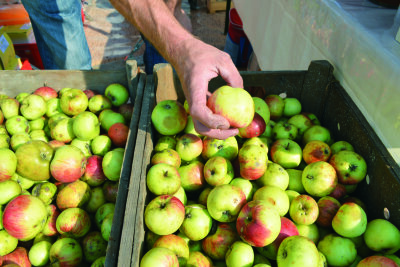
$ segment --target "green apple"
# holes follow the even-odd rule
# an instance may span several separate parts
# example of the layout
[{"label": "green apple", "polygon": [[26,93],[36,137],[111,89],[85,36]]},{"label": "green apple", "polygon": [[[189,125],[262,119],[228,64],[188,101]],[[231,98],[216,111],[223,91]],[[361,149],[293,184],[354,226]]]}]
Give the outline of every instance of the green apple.
[{"label": "green apple", "polygon": [[253,196],[255,192],[259,187],[254,183],[249,180],[240,177],[232,179],[230,183],[230,184],[241,188],[246,197],[246,201],[249,201],[253,199]]},{"label": "green apple", "polygon": [[182,266],[186,266],[186,263],[189,257],[189,253],[190,253],[188,244],[186,242],[183,238],[177,235],[173,234],[168,234],[170,235],[165,235],[160,237],[155,241],[153,246],[151,247],[154,248],[161,247],[169,249],[174,252],[177,257],[178,257],[179,265]]},{"label": "green apple", "polygon": [[276,124],[276,122],[272,120],[271,119],[267,125],[266,123],[266,127],[264,133],[259,137],[263,137],[272,139],[272,133],[273,129]]},{"label": "green apple", "polygon": [[39,183],[34,186],[32,190],[32,195],[38,198],[43,201],[44,204],[49,205],[53,200],[57,192],[57,187],[54,183],[48,182],[42,182],[44,183]]},{"label": "green apple", "polygon": [[285,190],[285,192],[288,196],[289,200],[289,203],[291,203],[293,199],[299,195],[300,195],[300,193],[296,191],[292,190]]},{"label": "green apple", "polygon": [[228,250],[226,254],[225,259],[227,266],[237,267],[242,266],[253,266],[254,258],[254,252],[252,246],[242,241],[235,241]]},{"label": "green apple", "polygon": [[200,204],[193,204],[185,206],[185,218],[180,227],[179,230],[185,234],[190,240],[197,241],[201,240],[207,236],[210,233],[213,221],[213,220],[205,206]]},{"label": "green apple", "polygon": [[111,109],[112,107],[112,103],[110,99],[104,95],[99,94],[90,98],[88,102],[88,109],[92,112],[96,114],[106,109]]},{"label": "green apple", "polygon": [[302,110],[302,106],[300,102],[297,98],[289,97],[283,98],[284,104],[283,116],[287,117],[291,117],[295,115],[300,114],[301,110]]},{"label": "green apple", "polygon": [[79,89],[72,88],[68,90],[61,94],[60,99],[60,106],[62,110],[66,115],[70,115],[72,116],[77,115],[82,112],[86,110],[88,105],[88,99],[86,95],[83,91]]},{"label": "green apple", "polygon": [[302,150],[300,146],[295,141],[288,139],[277,139],[272,145],[270,150],[271,160],[276,163],[280,165],[286,169],[291,168],[295,168],[299,166],[302,159]]},{"label": "green apple", "polygon": [[20,133],[16,133],[10,137],[10,143],[12,150],[16,151],[19,146],[26,143],[31,140],[31,136],[27,133],[23,132],[18,132]]},{"label": "green apple", "polygon": [[17,173],[15,172],[11,179],[12,180],[16,181],[21,187],[22,190],[26,190],[32,187],[35,183],[36,182],[30,179],[25,178],[21,176]]},{"label": "green apple", "polygon": [[225,158],[220,156],[215,156],[208,159],[204,166],[204,178],[207,183],[212,186],[215,186],[225,184],[229,184],[230,182],[234,177],[234,172],[233,167],[231,162]]},{"label": "green apple", "polygon": [[289,210],[290,202],[289,204],[289,199],[285,191],[278,187],[272,186],[264,186],[260,188],[254,193],[253,200],[262,200],[267,202],[277,210],[280,216],[285,216]]},{"label": "green apple", "polygon": [[111,234],[112,224],[114,216],[114,213],[109,213],[104,219],[102,223],[100,228],[101,232],[102,239],[108,242]]},{"label": "green apple", "polygon": [[158,132],[163,135],[174,135],[180,132],[185,128],[187,121],[187,114],[183,106],[180,102],[173,100],[165,100],[158,103],[154,108],[151,115],[151,119],[154,126],[157,131]]},{"label": "green apple", "polygon": [[66,237],[56,240],[52,245],[50,249],[50,264],[59,264],[64,266],[73,265],[79,265],[83,259],[83,255],[82,248],[79,242],[73,238]]},{"label": "green apple", "polygon": [[30,131],[30,126],[28,121],[25,117],[18,115],[16,116],[14,116],[6,120],[5,124],[7,131],[11,136],[15,134],[20,132],[29,133]]},{"label": "green apple", "polygon": [[270,120],[270,113],[269,108],[265,100],[259,97],[252,97],[255,107],[255,112],[259,114],[264,120],[266,124],[268,124]]},{"label": "green apple", "polygon": [[207,201],[210,191],[211,193],[212,188],[211,186],[207,186],[202,190],[201,191],[197,199],[198,203],[203,205],[206,206],[207,206]]},{"label": "green apple", "polygon": [[84,208],[88,213],[96,213],[97,209],[101,207],[102,205],[106,203],[106,201],[104,193],[102,187],[98,186],[99,187],[95,187],[91,188],[91,191],[89,200],[85,203]]},{"label": "green apple", "polygon": [[329,163],[335,168],[338,177],[338,181],[343,184],[356,184],[362,181],[366,177],[367,171],[367,165],[363,157],[357,153],[353,151],[339,151],[331,157]]},{"label": "green apple", "polygon": [[310,267],[317,267],[319,263],[319,258],[320,258],[318,250],[315,244],[309,239],[303,236],[298,235],[294,235],[288,237],[283,240],[279,247],[277,257],[277,262],[278,266],[296,266],[301,267],[305,266]]},{"label": "green apple", "polygon": [[395,254],[400,248],[400,232],[398,228],[389,221],[382,219],[375,219],[368,222],[366,230],[364,234],[364,239],[367,246],[372,250],[378,252],[383,252],[389,254]]},{"label": "green apple", "polygon": [[233,160],[237,157],[239,150],[239,148],[237,140],[234,136],[227,138],[223,140],[218,139],[209,137],[205,137],[203,140],[203,146],[202,157],[206,160],[214,156],[221,156],[227,159],[232,161]]},{"label": "green apple", "polygon": [[178,189],[179,190],[172,195],[176,197],[184,204],[182,205],[187,205],[188,202],[186,193],[183,187],[182,186]]},{"label": "green apple", "polygon": [[45,131],[43,130],[34,130],[30,132],[30,136],[32,140],[40,140],[45,142],[49,142],[49,138],[47,136]]},{"label": "green apple", "polygon": [[197,132],[194,126],[194,123],[192,118],[189,114],[187,117],[187,123],[183,131],[184,133],[188,133],[193,134],[200,137],[204,137],[202,135]]},{"label": "green apple", "polygon": [[73,125],[74,119],[70,118],[65,118],[55,121],[53,126],[50,126],[51,134],[51,138],[62,142],[67,143],[71,142],[76,136],[73,130]]},{"label": "green apple", "polygon": [[297,127],[287,122],[283,121],[278,121],[272,130],[272,137],[274,140],[283,139],[287,139],[294,140],[296,139],[298,135],[298,131]]},{"label": "green apple", "polygon": [[159,152],[165,149],[174,149],[175,151],[176,147],[177,140],[175,137],[171,136],[161,136],[157,141],[155,145],[153,150],[156,152]]},{"label": "green apple", "polygon": [[50,249],[52,245],[53,244],[48,241],[40,241],[32,246],[29,250],[28,256],[30,261],[33,266],[42,266],[46,265],[49,261],[50,255]]},{"label": "green apple", "polygon": [[287,190],[292,190],[302,194],[306,193],[305,189],[302,183],[302,170],[292,169],[286,169],[287,172],[289,176],[289,184],[287,188]]},{"label": "green apple", "polygon": [[[100,113],[99,118],[99,121],[102,129],[108,132],[109,128],[114,124],[117,123],[121,123],[125,124],[126,123],[125,119],[123,115],[117,112],[111,111],[105,112],[107,110],[104,110],[104,113]],[[101,114],[104,116],[100,116]]]},{"label": "green apple", "polygon": [[355,237],[362,235],[366,231],[367,225],[367,217],[365,211],[358,204],[351,202],[347,202],[342,204],[336,214],[332,220],[332,226],[336,233],[342,236],[350,238]]},{"label": "green apple", "polygon": [[304,169],[302,173],[302,183],[307,193],[312,196],[319,197],[327,196],[333,192],[338,182],[335,169],[328,163],[323,161],[318,161],[308,164]]},{"label": "green apple", "polygon": [[6,204],[17,196],[21,194],[22,189],[21,186],[15,181],[10,179],[0,183],[0,205],[4,205]]},{"label": "green apple", "polygon": [[326,256],[327,262],[329,266],[347,266],[354,262],[357,255],[357,251],[354,243],[350,239],[334,234],[328,234],[319,242],[317,247],[319,251],[320,251]]},{"label": "green apple", "polygon": [[158,164],[151,166],[147,173],[146,181],[147,187],[153,194],[158,195],[164,195],[173,194],[177,192],[181,185],[180,175],[176,167],[170,165],[165,163],[158,163]]},{"label": "green apple", "polygon": [[33,130],[43,130],[45,125],[45,118],[43,117],[39,117],[41,118],[38,118],[34,120],[29,121],[30,129]]},{"label": "green apple", "polygon": [[37,119],[41,117],[46,113],[47,109],[47,105],[45,100],[41,96],[33,94],[32,94],[24,98],[24,99],[21,104],[20,109],[21,114],[27,119],[29,120],[33,120]]},{"label": "green apple", "polygon": [[332,154],[332,155],[338,153],[340,151],[345,150],[350,151],[354,151],[354,148],[349,142],[345,141],[338,141],[334,143],[330,146]]},{"label": "green apple", "polygon": [[12,252],[17,247],[18,243],[18,239],[12,236],[5,230],[0,230],[0,257],[4,256]]},{"label": "green apple", "polygon": [[316,244],[318,244],[319,239],[320,239],[318,226],[315,223],[306,225],[302,224],[297,224],[295,223],[297,229],[299,233],[299,235],[306,237],[313,241]]},{"label": "green apple", "polygon": [[49,123],[47,123],[50,129],[51,129],[55,126],[57,122],[61,120],[66,118],[70,118],[70,117],[63,113],[57,113],[55,114],[50,117],[49,116],[48,122]]},{"label": "green apple", "polygon": [[319,213],[318,205],[314,198],[308,195],[302,194],[293,199],[291,203],[290,202],[289,212],[291,219],[297,224],[303,224],[307,225],[312,224],[317,220]]},{"label": "green apple", "polygon": [[252,144],[253,145],[257,145],[264,149],[267,155],[268,155],[269,148],[268,147],[268,139],[265,137],[254,137],[250,138],[246,138],[242,145],[242,147]]},{"label": "green apple", "polygon": [[295,126],[298,130],[298,140],[301,140],[305,131],[313,125],[313,124],[310,118],[303,114],[297,114],[290,117],[287,122],[290,124]]},{"label": "green apple", "polygon": [[0,148],[8,148],[10,147],[10,143],[11,139],[8,134],[0,134]]},{"label": "green apple", "polygon": [[6,120],[11,119],[9,118],[19,115],[20,103],[19,101],[13,98],[3,98],[0,103],[0,107],[2,111],[3,115]]},{"label": "green apple", "polygon": [[49,118],[59,113],[63,113],[63,112],[60,105],[60,99],[58,98],[51,98],[53,99],[49,99],[46,103],[47,109],[45,115]]},{"label": "green apple", "polygon": [[252,122],[254,115],[255,111],[255,107],[254,102],[250,94],[245,90],[241,88],[234,88],[230,86],[226,85],[220,87],[214,91],[207,101],[207,105],[214,114],[220,115],[227,119],[231,127],[240,128],[248,126]]},{"label": "green apple", "polygon": [[332,140],[330,130],[323,126],[319,125],[313,125],[304,132],[302,140],[302,145],[306,145],[309,141],[316,140],[322,141],[330,145],[332,144]]},{"label": "green apple", "polygon": [[97,116],[93,113],[88,111],[84,111],[76,116],[73,121],[73,129],[75,136],[81,140],[86,141],[92,140],[100,134],[100,124]]},{"label": "green apple", "polygon": [[85,236],[81,242],[83,251],[84,257],[87,262],[93,262],[100,257],[105,256],[107,247],[107,243],[102,236],[101,232],[95,231],[91,231]]},{"label": "green apple", "polygon": [[71,142],[70,145],[74,146],[80,149],[85,156],[86,157],[90,157],[92,155],[90,147],[91,147],[91,143],[90,139],[89,141],[82,140],[78,138],[74,138]]},{"label": "green apple", "polygon": [[115,204],[110,202],[107,202],[99,207],[96,212],[95,214],[94,221],[98,229],[100,230],[101,228],[102,223],[106,216],[107,216],[110,214],[114,213],[115,209]]},{"label": "green apple", "polygon": [[276,163],[272,162],[268,162],[267,168],[263,175],[258,179],[256,181],[258,185],[263,186],[269,185],[270,186],[275,186],[281,188],[282,190],[286,190],[288,188],[289,184],[289,175],[288,173],[283,167]]},{"label": "green apple", "polygon": [[112,83],[106,87],[104,94],[107,98],[109,98],[113,105],[113,106],[118,107],[128,102],[129,97],[129,93],[128,89],[124,86],[120,84],[116,83]]},{"label": "green apple", "polygon": [[19,103],[23,103],[22,102],[24,99],[25,98],[31,94],[26,92],[22,92],[18,94],[15,98]]},{"label": "green apple", "polygon": [[109,180],[114,181],[118,181],[120,178],[124,156],[124,150],[117,149],[113,149],[113,150],[107,152],[103,158],[102,165],[103,171],[105,175]]},{"label": "green apple", "polygon": [[106,135],[98,135],[100,136],[96,136],[92,141],[90,145],[90,148],[92,152],[92,154],[96,155],[103,156],[108,152],[110,151],[112,144],[112,142],[110,138]]},{"label": "green apple", "polygon": [[184,240],[187,244],[190,252],[198,251],[202,251],[202,241],[195,241],[191,240],[183,233],[179,231],[178,231],[177,235],[184,239]]}]

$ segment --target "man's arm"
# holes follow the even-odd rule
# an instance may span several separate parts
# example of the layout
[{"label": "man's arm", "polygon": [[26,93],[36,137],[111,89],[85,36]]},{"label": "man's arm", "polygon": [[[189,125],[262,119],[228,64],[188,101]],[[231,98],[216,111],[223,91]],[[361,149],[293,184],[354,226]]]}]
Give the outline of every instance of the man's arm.
[{"label": "man's arm", "polygon": [[238,130],[230,127],[228,121],[221,116],[212,113],[206,106],[206,98],[208,91],[208,84],[211,79],[220,75],[231,87],[243,87],[243,82],[239,73],[228,54],[197,39],[182,26],[176,19],[163,0],[110,0],[114,7],[145,36],[168,62],[170,62],[175,69],[180,79],[190,110],[195,126],[198,133],[216,138],[223,139],[237,134]]}]

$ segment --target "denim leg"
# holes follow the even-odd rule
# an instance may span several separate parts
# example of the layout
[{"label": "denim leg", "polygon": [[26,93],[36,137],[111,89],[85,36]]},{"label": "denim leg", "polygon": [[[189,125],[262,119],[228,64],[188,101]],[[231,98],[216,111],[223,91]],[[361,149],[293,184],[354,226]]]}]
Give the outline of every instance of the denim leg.
[{"label": "denim leg", "polygon": [[81,4],[80,0],[21,0],[30,17],[36,40],[38,47],[45,69],[91,69],[91,57],[83,26],[81,14]]}]

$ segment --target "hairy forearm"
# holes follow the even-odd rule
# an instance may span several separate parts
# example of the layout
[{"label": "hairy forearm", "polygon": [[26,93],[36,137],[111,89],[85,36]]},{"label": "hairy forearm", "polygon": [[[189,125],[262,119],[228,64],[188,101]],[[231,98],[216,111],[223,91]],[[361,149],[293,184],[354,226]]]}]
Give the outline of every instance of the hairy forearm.
[{"label": "hairy forearm", "polygon": [[173,13],[162,0],[110,0],[111,4],[131,23],[152,43],[167,61],[174,65],[180,64],[177,62],[180,52],[180,47],[184,44],[186,40],[195,38],[176,20]]}]

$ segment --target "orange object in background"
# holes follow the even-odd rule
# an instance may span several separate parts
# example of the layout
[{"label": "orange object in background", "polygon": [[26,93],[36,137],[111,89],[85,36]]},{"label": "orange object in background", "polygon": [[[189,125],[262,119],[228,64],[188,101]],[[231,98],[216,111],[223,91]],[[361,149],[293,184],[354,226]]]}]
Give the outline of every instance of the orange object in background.
[{"label": "orange object in background", "polygon": [[30,23],[29,15],[25,9],[22,4],[12,4],[10,5],[4,5],[0,6],[0,25],[6,26],[7,25],[12,25]]}]

